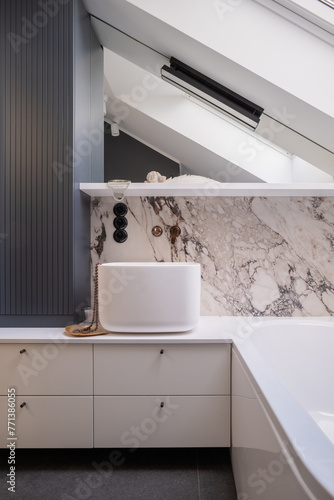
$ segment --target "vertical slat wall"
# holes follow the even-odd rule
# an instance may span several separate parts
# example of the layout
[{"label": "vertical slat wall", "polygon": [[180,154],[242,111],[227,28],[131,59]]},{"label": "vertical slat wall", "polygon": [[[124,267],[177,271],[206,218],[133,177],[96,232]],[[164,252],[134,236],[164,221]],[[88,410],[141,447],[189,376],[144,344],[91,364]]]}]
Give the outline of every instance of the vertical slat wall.
[{"label": "vertical slat wall", "polygon": [[6,267],[4,258],[7,235],[5,232],[6,227],[5,220],[6,215],[5,211],[6,205],[6,200],[4,195],[5,185],[5,170],[4,166],[5,162],[5,125],[6,121],[5,108],[5,76],[3,68],[5,59],[5,48],[3,42],[3,35],[5,32],[6,21],[5,16],[5,3],[0,1],[0,63],[2,66],[2,70],[0,70],[0,313],[5,312],[5,271]]},{"label": "vertical slat wall", "polygon": [[0,218],[0,326],[56,324],[55,318],[62,324],[73,317],[73,244],[72,240],[73,220],[73,173],[66,162],[66,157],[73,149],[73,2],[40,2],[36,0],[1,0],[0,5]]}]

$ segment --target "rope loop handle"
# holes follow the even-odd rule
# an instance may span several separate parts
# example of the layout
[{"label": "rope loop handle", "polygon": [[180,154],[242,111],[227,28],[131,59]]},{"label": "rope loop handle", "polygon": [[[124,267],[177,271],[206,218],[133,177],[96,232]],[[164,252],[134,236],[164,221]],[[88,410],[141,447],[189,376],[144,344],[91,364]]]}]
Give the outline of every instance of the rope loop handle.
[{"label": "rope loop handle", "polygon": [[99,326],[99,322],[98,301],[98,266],[102,263],[97,263],[95,267],[94,288],[94,296],[93,311],[92,320],[90,324],[79,331],[83,332],[93,332],[97,330]]},{"label": "rope loop handle", "polygon": [[83,336],[91,334],[92,335],[100,335],[109,333],[99,325],[99,314],[98,293],[98,289],[99,285],[98,280],[98,268],[101,263],[97,263],[95,267],[95,275],[94,279],[95,283],[94,288],[94,296],[93,311],[92,320],[90,324],[85,327],[81,327],[81,325],[73,325],[65,327],[66,332],[72,335],[79,336]]}]

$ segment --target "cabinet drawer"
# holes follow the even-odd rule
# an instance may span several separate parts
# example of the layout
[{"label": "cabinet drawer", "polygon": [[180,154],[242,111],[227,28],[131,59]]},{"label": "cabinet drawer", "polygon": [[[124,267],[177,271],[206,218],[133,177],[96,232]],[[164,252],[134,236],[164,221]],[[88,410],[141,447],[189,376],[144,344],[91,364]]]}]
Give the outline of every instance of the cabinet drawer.
[{"label": "cabinet drawer", "polygon": [[181,344],[177,345],[173,344],[160,345],[156,344],[144,345],[103,345],[94,346],[94,395],[151,395],[158,394],[181,395],[221,395],[230,393],[230,346],[226,344]]},{"label": "cabinet drawer", "polygon": [[[130,397],[114,396],[110,397],[102,396],[94,396],[94,447],[101,447],[131,448],[146,447],[230,447],[230,401],[229,396],[173,396],[169,397],[153,396],[134,396]],[[160,406],[163,401],[164,407]]]},{"label": "cabinet drawer", "polygon": [[1,344],[0,349],[0,394],[6,395],[8,388],[12,387],[16,388],[16,394],[25,395],[92,395],[92,346],[88,345],[54,344]]},{"label": "cabinet drawer", "polygon": [[[17,439],[16,448],[88,448],[93,446],[93,396],[85,396],[72,397],[67,396],[16,396],[16,411],[15,426]],[[1,428],[5,430],[0,436],[0,447],[5,448],[9,442],[7,438],[7,397],[0,396]],[[23,402],[27,403],[23,408],[19,407]]]}]

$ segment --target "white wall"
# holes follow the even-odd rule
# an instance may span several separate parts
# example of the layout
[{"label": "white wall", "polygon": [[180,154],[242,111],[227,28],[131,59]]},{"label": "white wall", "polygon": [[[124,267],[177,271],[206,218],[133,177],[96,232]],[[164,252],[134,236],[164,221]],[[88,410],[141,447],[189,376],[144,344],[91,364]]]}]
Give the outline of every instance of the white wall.
[{"label": "white wall", "polygon": [[[111,115],[118,110],[121,123],[129,132],[171,155],[195,173],[216,178],[222,182],[250,182],[248,174],[255,176],[253,183],[259,179],[268,182],[292,182],[291,158],[283,154],[237,126],[217,116],[191,101],[180,90],[161,80],[154,77],[144,70],[105,48],[105,77],[114,95],[120,102],[109,100],[107,108]],[[227,175],[225,165],[231,164],[240,168],[235,169]],[[247,176],[242,176],[242,169]]]},{"label": "white wall", "polygon": [[[334,101],[331,97],[334,84],[334,47],[285,19],[276,13],[251,0],[159,0],[128,0],[134,5],[215,51],[277,86],[294,95],[318,109],[334,117]],[[321,83],[321,92],[314,91]]]},{"label": "white wall", "polygon": [[[151,67],[160,66],[155,62],[165,59],[161,66],[170,56],[174,56],[263,107],[265,111],[256,132],[265,137],[273,118],[276,122],[273,142],[333,176],[334,170],[334,145],[332,135],[334,127],[334,101],[331,97],[331,92],[334,87],[334,47],[323,38],[316,36],[280,14],[290,12],[275,2],[267,0],[162,0],[158,2],[151,0],[84,0],[89,12],[115,27],[113,37],[112,50],[115,45],[115,33],[129,34],[128,41],[138,40],[137,47],[131,46],[130,60],[140,66],[141,56],[146,61],[148,52],[155,53]],[[261,178],[267,179],[275,162],[268,161],[264,172],[260,164]],[[147,111],[150,103],[146,100],[144,105],[139,104],[134,108],[137,113]],[[243,164],[252,175],[260,176],[255,166]],[[159,98],[150,101],[153,108],[164,107]],[[127,59],[126,49],[122,44],[115,51]],[[235,162],[234,154],[228,155],[224,148],[225,160]],[[144,54],[137,49],[144,45],[153,49]],[[180,113],[190,106],[179,100]],[[169,125],[177,134],[179,125],[177,121]],[[276,13],[258,2],[276,6]],[[271,182],[288,181],[286,177],[279,179],[275,175]],[[245,149],[242,138],[237,145]],[[284,131],[276,132],[282,122]],[[327,36],[334,43],[334,37],[327,32]],[[285,169],[285,161],[282,161],[281,172]],[[136,130],[127,130],[140,137]],[[148,126],[143,120],[144,133]],[[151,143],[149,137],[142,137],[147,142]],[[262,156],[259,148],[256,156]],[[176,156],[172,151],[165,151],[169,154]],[[130,89],[125,83],[126,93]],[[167,112],[175,111],[172,106]],[[134,53],[140,56],[134,60]],[[152,144],[163,150],[158,144]],[[150,125],[154,127],[154,120]]]}]

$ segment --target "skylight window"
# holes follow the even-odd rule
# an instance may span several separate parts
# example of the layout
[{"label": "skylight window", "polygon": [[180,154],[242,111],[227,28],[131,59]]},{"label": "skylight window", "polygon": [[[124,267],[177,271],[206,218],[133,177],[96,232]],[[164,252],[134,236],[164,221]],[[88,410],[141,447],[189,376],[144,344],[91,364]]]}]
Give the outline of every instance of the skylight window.
[{"label": "skylight window", "polygon": [[321,28],[329,33],[334,34],[334,0],[270,0],[269,2],[266,0],[257,0],[261,3],[264,3],[269,6],[277,3],[285,7],[289,11],[294,13],[310,22],[311,24]]},{"label": "skylight window", "polygon": [[319,2],[324,4],[332,8],[333,10],[334,8],[334,0],[318,0]]}]

